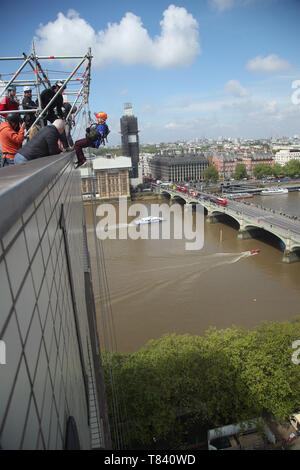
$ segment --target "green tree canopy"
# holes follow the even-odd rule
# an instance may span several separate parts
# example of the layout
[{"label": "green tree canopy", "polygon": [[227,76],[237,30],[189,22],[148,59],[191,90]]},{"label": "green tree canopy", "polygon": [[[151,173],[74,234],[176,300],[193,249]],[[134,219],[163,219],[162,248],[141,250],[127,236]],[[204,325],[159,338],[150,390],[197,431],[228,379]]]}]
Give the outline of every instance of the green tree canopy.
[{"label": "green tree canopy", "polygon": [[285,174],[284,167],[282,167],[279,163],[275,163],[273,167],[271,167],[272,169],[272,175],[275,177],[279,177],[284,175]]},{"label": "green tree canopy", "polygon": [[293,177],[297,175],[300,175],[300,160],[296,159],[292,159],[284,165],[284,171],[287,176]]},{"label": "green tree canopy", "polygon": [[269,165],[265,163],[260,163],[256,165],[255,166],[253,172],[255,178],[260,179],[261,179],[267,176],[271,176],[272,174],[272,167]]},{"label": "green tree canopy", "polygon": [[235,179],[239,180],[245,178],[249,178],[249,175],[247,174],[246,165],[241,163],[237,163],[235,169],[235,171],[232,176]]},{"label": "green tree canopy", "polygon": [[217,170],[214,166],[209,166],[204,170],[203,175],[205,182],[210,182],[210,181],[214,182],[218,181],[219,177],[219,174]]},{"label": "green tree canopy", "polygon": [[[127,410],[123,417],[124,436],[127,447],[139,446],[145,448],[151,447],[153,436],[159,441],[169,442],[172,450],[181,431],[179,416],[191,415],[193,420],[203,426],[210,428],[243,421],[258,417],[267,411],[280,420],[284,420],[288,415],[300,407],[300,366],[292,363],[293,341],[300,339],[300,317],[290,322],[265,323],[251,330],[247,330],[235,327],[223,330],[210,329],[204,337],[188,335],[166,335],[156,340],[149,341],[145,347],[133,354],[103,353],[103,360],[110,414],[111,418],[114,414],[114,397],[118,395],[123,410]],[[114,377],[114,390],[111,385],[111,372]],[[116,428],[112,426],[113,435]]]}]

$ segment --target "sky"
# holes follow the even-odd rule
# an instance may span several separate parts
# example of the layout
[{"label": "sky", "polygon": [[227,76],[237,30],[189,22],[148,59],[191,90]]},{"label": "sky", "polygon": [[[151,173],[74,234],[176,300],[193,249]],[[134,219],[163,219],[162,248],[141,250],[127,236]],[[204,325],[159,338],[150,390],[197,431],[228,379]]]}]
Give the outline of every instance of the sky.
[{"label": "sky", "polygon": [[[4,20],[1,25],[1,37],[0,57],[19,56],[24,52],[30,53],[33,39],[38,55],[84,55],[90,46],[92,50],[92,77],[89,103],[92,112],[105,111],[108,115],[107,122],[110,128],[109,143],[113,145],[120,144],[120,122],[125,102],[132,102],[134,115],[138,118],[141,143],[174,142],[180,140],[227,137],[240,138],[263,138],[300,135],[300,61],[299,57],[300,35],[299,21],[300,11],[300,0],[188,0],[176,1],[154,0],[147,2],[139,0],[84,1],[72,0],[44,2],[42,9],[40,1],[30,0],[26,2],[14,2],[13,22]],[[71,71],[74,65],[71,61],[57,62],[50,65],[54,70]],[[0,74],[6,71],[15,71],[20,64],[1,61]],[[6,2],[1,7],[1,17],[12,18],[11,6]]]}]

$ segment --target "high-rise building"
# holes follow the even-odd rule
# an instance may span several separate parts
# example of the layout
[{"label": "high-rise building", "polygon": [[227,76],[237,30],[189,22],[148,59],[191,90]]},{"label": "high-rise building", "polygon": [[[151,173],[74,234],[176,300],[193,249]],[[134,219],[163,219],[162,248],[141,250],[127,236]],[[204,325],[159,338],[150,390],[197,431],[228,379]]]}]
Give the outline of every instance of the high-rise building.
[{"label": "high-rise building", "polygon": [[130,103],[124,103],[124,115],[120,118],[121,131],[122,147],[123,155],[131,158],[132,164],[132,168],[130,176],[132,178],[138,178],[139,149],[138,125],[137,118],[133,115],[132,104]]}]

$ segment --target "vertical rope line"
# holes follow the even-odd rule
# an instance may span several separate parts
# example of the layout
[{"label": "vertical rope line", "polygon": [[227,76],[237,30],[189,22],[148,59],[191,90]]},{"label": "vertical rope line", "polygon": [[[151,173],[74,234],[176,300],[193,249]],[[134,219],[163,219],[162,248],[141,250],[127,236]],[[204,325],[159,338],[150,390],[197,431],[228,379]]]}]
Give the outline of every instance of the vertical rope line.
[{"label": "vertical rope line", "polygon": [[[95,251],[99,293],[100,307],[100,312],[102,320],[104,346],[107,353],[108,361],[108,371],[110,380],[112,397],[112,418],[115,434],[115,441],[117,449],[121,449],[124,448],[124,442],[123,433],[119,426],[121,422],[120,407],[120,402],[118,396],[117,388],[115,384],[115,375],[113,366],[111,353],[116,350],[115,326],[114,325],[108,283],[102,241],[97,239],[96,232],[96,224],[95,189],[94,178],[91,175],[90,180],[90,200],[91,204]],[[87,114],[84,107],[84,114],[87,127]],[[88,151],[90,154],[90,150],[88,147]]]}]

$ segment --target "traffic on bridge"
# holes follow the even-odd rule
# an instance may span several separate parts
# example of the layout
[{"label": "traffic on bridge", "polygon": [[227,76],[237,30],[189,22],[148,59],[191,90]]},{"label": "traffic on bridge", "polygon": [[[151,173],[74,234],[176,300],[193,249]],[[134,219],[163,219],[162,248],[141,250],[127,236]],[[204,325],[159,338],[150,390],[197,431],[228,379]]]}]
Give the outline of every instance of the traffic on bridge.
[{"label": "traffic on bridge", "polygon": [[208,212],[208,220],[212,222],[216,222],[217,215],[224,214],[232,218],[238,222],[240,226],[238,238],[250,238],[254,230],[261,229],[268,231],[280,239],[284,245],[284,256],[283,261],[288,263],[294,261],[299,260],[300,246],[300,220],[295,216],[279,213],[277,211],[269,209],[247,202],[243,202],[226,198],[226,195],[216,195],[197,190],[194,186],[182,186],[172,183],[153,184],[154,191],[169,193],[171,198],[178,197],[191,204],[196,203],[202,204]]}]

